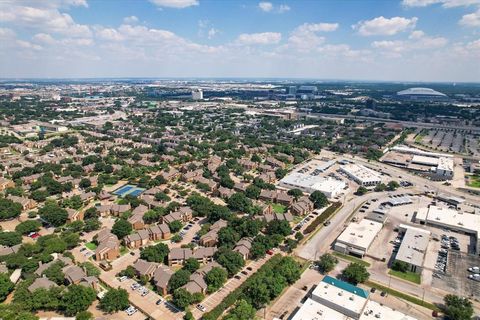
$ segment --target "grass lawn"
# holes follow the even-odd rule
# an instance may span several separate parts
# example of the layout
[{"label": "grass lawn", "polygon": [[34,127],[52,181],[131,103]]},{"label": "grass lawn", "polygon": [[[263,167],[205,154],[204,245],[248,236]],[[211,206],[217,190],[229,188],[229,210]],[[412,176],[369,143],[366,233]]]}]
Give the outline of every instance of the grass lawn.
[{"label": "grass lawn", "polygon": [[469,187],[480,188],[480,175],[472,175],[468,177],[470,178],[469,179],[467,184]]},{"label": "grass lawn", "polygon": [[405,300],[410,302],[427,308],[431,310],[437,311],[441,311],[438,307],[431,303],[423,301],[421,299],[414,296],[403,293],[379,284],[375,282],[371,281],[366,281],[364,284],[369,287],[373,287],[379,290],[387,292],[387,293]]},{"label": "grass lawn", "polygon": [[421,275],[418,273],[412,272],[410,271],[406,272],[402,272],[394,270],[390,270],[389,273],[390,275],[418,284],[422,283],[421,282]]},{"label": "grass lawn", "polygon": [[365,266],[366,267],[370,267],[370,263],[361,259],[355,257],[350,255],[346,255],[338,252],[333,252],[333,256],[334,255],[342,259],[352,262],[358,263]]},{"label": "grass lawn", "polygon": [[275,203],[276,204],[272,204],[272,206],[273,210],[277,213],[285,213],[287,211],[287,207],[281,204]]},{"label": "grass lawn", "polygon": [[91,250],[93,251],[94,250],[98,247],[97,246],[96,244],[92,242],[89,242],[85,244],[85,248],[86,247]]},{"label": "grass lawn", "polygon": [[120,246],[120,254],[123,255],[129,252],[129,250],[124,246]]}]

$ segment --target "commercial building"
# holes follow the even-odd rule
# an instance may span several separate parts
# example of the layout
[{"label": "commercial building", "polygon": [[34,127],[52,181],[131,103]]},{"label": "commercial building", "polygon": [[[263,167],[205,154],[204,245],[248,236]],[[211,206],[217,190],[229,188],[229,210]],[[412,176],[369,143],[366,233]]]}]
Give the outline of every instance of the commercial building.
[{"label": "commercial building", "polygon": [[430,88],[415,87],[411,88],[397,92],[397,98],[402,100],[419,101],[445,101],[449,100],[448,96],[440,92],[434,90]]},{"label": "commercial building", "polygon": [[362,165],[352,164],[348,164],[350,165],[345,165],[340,168],[341,172],[343,172],[349,177],[353,180],[360,185],[364,187],[374,187],[382,182],[381,175],[377,172]]},{"label": "commercial building", "polygon": [[202,89],[198,88],[197,89],[193,89],[191,93],[193,101],[194,100],[203,100],[203,93]]},{"label": "commercial building", "polygon": [[402,241],[397,254],[396,255],[395,260],[406,262],[410,267],[410,271],[414,272],[421,273],[425,256],[429,241],[430,235],[430,231],[429,231],[414,227],[401,224],[399,227],[400,232],[404,233]]},{"label": "commercial building", "polygon": [[361,320],[374,319],[397,320],[413,320],[414,318],[370,300],[368,292],[365,290],[345,282],[336,279],[329,276],[325,276],[312,292],[311,295],[290,319],[293,320],[345,320],[352,319]]},{"label": "commercial building", "polygon": [[382,228],[384,224],[367,219],[363,219],[358,223],[350,223],[337,239],[334,245],[334,250],[345,254],[349,254],[361,257],[364,256]]},{"label": "commercial building", "polygon": [[414,214],[414,221],[423,224],[435,226],[441,228],[446,228],[453,231],[470,235],[476,239],[476,246],[471,250],[479,254],[479,249],[480,243],[479,239],[480,229],[480,215],[476,214],[466,213],[453,209],[431,205],[420,209]]},{"label": "commercial building", "polygon": [[317,190],[324,193],[327,198],[333,198],[341,194],[346,186],[346,183],[342,180],[329,177],[324,177],[319,174],[323,173],[335,164],[334,160],[325,162],[314,159],[303,166],[290,173],[280,180],[278,186],[282,188],[291,189],[299,189],[306,193],[310,194]]}]

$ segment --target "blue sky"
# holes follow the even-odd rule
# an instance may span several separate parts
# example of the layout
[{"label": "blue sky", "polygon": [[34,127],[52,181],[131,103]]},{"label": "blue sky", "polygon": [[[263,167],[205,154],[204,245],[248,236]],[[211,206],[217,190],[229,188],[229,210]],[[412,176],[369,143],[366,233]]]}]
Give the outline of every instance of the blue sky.
[{"label": "blue sky", "polygon": [[421,81],[480,81],[480,0],[335,0],[311,1],[168,0],[1,0],[0,8],[0,77],[257,77]]}]

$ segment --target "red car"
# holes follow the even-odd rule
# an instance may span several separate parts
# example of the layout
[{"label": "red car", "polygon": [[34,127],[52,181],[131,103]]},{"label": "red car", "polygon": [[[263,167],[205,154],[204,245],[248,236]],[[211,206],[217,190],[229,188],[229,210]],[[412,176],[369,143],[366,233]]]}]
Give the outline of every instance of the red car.
[{"label": "red car", "polygon": [[269,255],[273,255],[273,251],[272,250],[268,250],[265,252]]},{"label": "red car", "polygon": [[39,237],[40,237],[40,233],[39,235],[37,232],[33,232],[28,235],[28,236],[33,239],[35,239]]}]

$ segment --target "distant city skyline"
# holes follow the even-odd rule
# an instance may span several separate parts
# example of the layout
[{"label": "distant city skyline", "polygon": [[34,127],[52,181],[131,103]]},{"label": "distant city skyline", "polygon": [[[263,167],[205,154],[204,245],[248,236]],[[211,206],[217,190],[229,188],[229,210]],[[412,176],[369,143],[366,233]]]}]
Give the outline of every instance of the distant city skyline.
[{"label": "distant city skyline", "polygon": [[480,82],[480,0],[322,1],[217,1],[195,0],[106,1],[86,0],[0,0],[0,78],[268,78],[384,81],[439,82]]}]

